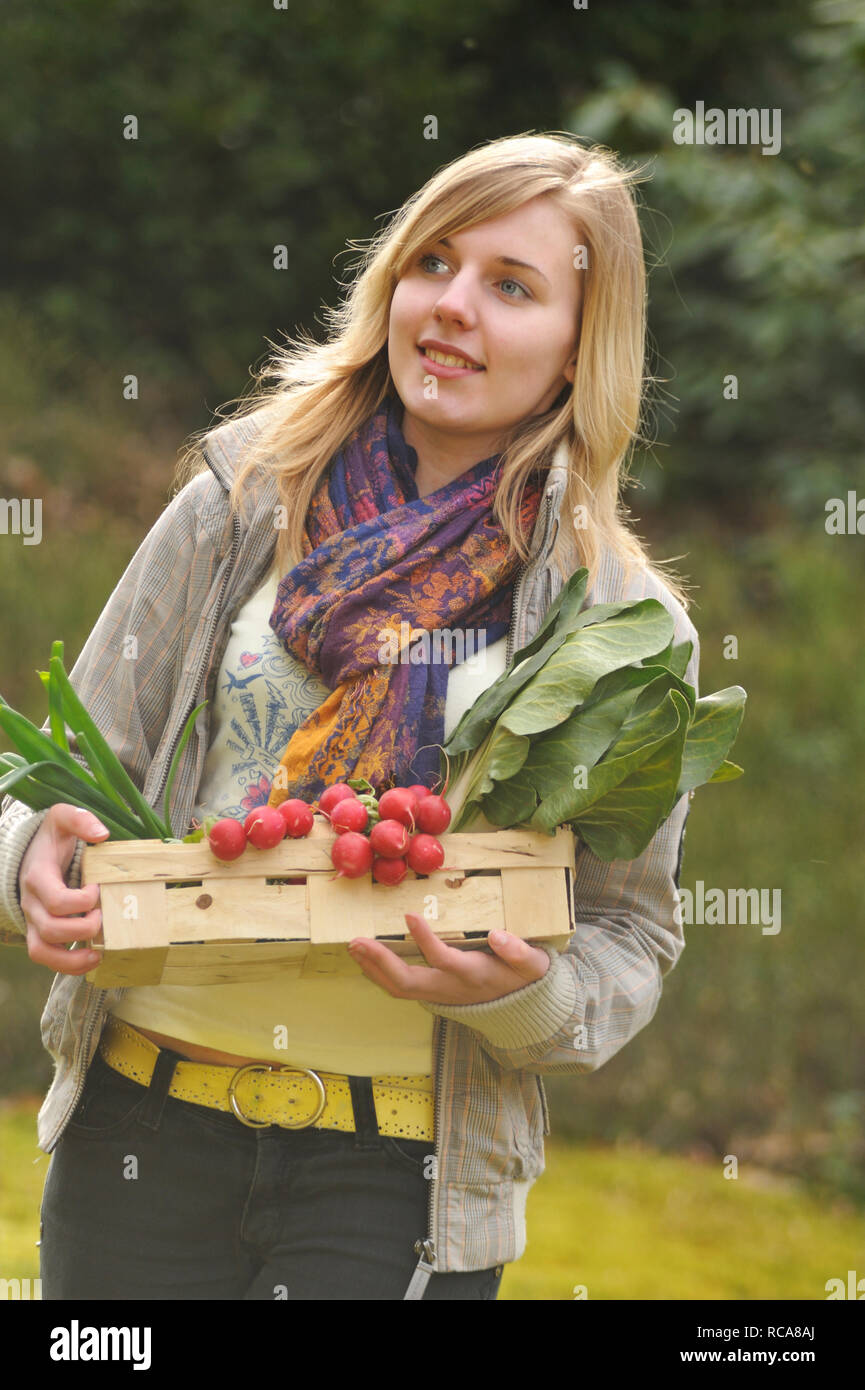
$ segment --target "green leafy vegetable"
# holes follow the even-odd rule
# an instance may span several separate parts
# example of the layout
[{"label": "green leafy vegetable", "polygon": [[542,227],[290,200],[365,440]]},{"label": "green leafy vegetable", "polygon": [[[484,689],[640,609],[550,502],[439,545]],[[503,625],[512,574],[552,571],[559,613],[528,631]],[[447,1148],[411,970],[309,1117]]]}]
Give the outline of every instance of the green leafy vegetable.
[{"label": "green leafy vegetable", "polygon": [[448,798],[453,814],[451,831],[467,830],[482,816],[488,824],[503,828],[519,825],[553,834],[558,825],[569,825],[601,860],[638,858],[681,797],[700,784],[733,780],[743,769],[725,759],[743,719],[746,692],[737,685],[700,699],[684,678],[694,645],[689,641],[675,643],[673,617],[659,600],[645,599],[582,608],[588,571],[583,568],[572,575],[549,610],[541,630],[463,716],[443,748],[442,773],[450,775]]}]

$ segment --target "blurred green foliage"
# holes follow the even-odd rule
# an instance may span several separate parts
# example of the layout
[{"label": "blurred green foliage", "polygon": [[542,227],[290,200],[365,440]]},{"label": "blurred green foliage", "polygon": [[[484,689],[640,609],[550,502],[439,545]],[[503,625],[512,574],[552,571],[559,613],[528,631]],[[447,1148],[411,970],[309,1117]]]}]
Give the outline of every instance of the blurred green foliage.
[{"label": "blurred green foliage", "polygon": [[[346,242],[366,239],[437,167],[484,140],[524,130],[565,129],[610,144],[629,159],[652,158],[655,178],[642,191],[652,286],[653,374],[661,379],[654,418],[660,455],[639,470],[653,500],[693,497],[747,510],[776,498],[807,513],[860,468],[864,405],[859,384],[865,301],[862,81],[865,64],[865,13],[858,0],[794,0],[782,7],[718,6],[711,0],[648,6],[637,0],[578,11],[558,1],[525,6],[524,0],[443,0],[431,7],[404,0],[250,7],[228,0],[94,0],[70,8],[6,0],[0,118],[7,133],[4,190],[11,215],[0,230],[1,271],[23,296],[44,334],[67,345],[53,385],[75,393],[82,359],[93,360],[109,375],[138,372],[148,412],[172,406],[190,429],[207,422],[202,412],[244,392],[247,369],[297,325],[321,333],[320,305],[333,300],[354,259]],[[756,146],[674,145],[673,111],[708,106],[781,109],[781,154],[765,157]],[[288,271],[273,269],[273,247],[288,247]],[[738,377],[738,400],[724,400],[723,379]],[[429,114],[438,117],[438,138],[423,138]],[[124,121],[138,121],[138,139],[123,139]]]},{"label": "blurred green foliage", "polygon": [[[649,474],[649,495],[689,496],[724,506],[728,516],[769,515],[773,501],[804,518],[821,514],[827,499],[864,480],[861,443],[865,429],[865,393],[861,390],[865,339],[865,126],[861,93],[865,76],[865,6],[834,1],[814,6],[813,21],[792,40],[800,63],[779,76],[768,53],[766,81],[750,91],[743,81],[730,105],[778,109],[783,146],[779,155],[763,155],[759,146],[671,145],[670,110],[693,107],[669,81],[652,81],[623,61],[603,67],[601,90],[576,107],[568,124],[579,133],[650,160],[654,178],[643,189],[647,241],[659,258],[650,282],[650,322],[657,349],[654,371],[665,383],[657,393],[658,442],[673,443],[665,489]],[[717,88],[691,88],[708,108],[728,106]],[[737,377],[738,398],[724,399],[725,377]],[[677,397],[678,417],[668,410],[667,390]]]}]

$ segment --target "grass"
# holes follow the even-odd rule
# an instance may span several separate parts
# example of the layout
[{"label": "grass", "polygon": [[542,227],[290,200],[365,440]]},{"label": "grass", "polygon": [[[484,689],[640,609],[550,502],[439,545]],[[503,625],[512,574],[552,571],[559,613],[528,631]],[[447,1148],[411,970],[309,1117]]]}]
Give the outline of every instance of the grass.
[{"label": "grass", "polygon": [[[605,1148],[553,1140],[546,1141],[547,1171],[530,1192],[527,1211],[528,1241],[525,1257],[505,1268],[499,1300],[551,1301],[574,1300],[574,1286],[583,1286],[592,1300],[823,1300],[827,1280],[865,1267],[865,1223],[861,1209],[847,1202],[819,1202],[796,1183],[743,1164],[737,1178],[725,1178],[723,1165],[664,1155],[632,1144]],[[38,1210],[50,1158],[37,1148],[35,1132],[37,1101],[7,1100],[0,1108],[0,1148],[5,1156],[0,1191],[0,1277],[38,1278]]]},{"label": "grass", "polygon": [[547,1171],[530,1192],[527,1208],[528,1242],[524,1258],[506,1268],[499,1297],[516,1300],[573,1300],[575,1286],[584,1286],[588,1300],[824,1300],[826,1280],[863,1266],[864,1214],[853,1205],[820,1203],[793,1182],[742,1164],[737,1178],[724,1178],[724,1165],[668,1156],[634,1145],[603,1147],[546,1141]]}]

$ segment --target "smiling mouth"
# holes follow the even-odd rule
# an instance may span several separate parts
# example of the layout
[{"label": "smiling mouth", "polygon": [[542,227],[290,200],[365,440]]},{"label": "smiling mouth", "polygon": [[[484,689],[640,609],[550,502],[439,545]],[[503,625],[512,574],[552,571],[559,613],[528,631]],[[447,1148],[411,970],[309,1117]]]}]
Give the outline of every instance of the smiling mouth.
[{"label": "smiling mouth", "polygon": [[466,369],[474,371],[484,371],[485,367],[469,362],[465,359],[453,354],[447,354],[430,347],[424,347],[419,345],[418,349],[420,353],[439,365]]}]

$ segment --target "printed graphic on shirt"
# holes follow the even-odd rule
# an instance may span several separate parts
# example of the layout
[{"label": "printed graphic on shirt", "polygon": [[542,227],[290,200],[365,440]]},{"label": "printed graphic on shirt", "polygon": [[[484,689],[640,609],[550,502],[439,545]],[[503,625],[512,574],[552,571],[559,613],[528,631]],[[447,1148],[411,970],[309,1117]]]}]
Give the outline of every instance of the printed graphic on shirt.
[{"label": "printed graphic on shirt", "polygon": [[285,651],[272,630],[261,631],[259,623],[256,643],[238,650],[232,633],[218,683],[214,716],[216,732],[209,747],[196,818],[215,813],[243,820],[253,808],[267,803],[276,766],[296,728],[316,710],[330,693],[328,687]]}]

